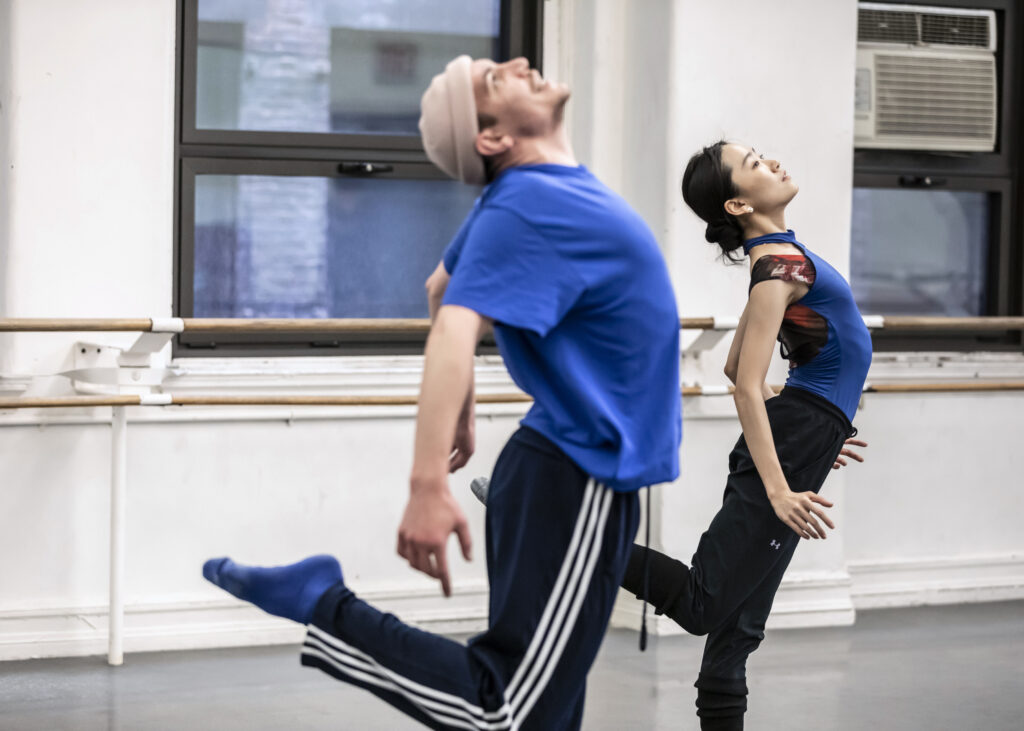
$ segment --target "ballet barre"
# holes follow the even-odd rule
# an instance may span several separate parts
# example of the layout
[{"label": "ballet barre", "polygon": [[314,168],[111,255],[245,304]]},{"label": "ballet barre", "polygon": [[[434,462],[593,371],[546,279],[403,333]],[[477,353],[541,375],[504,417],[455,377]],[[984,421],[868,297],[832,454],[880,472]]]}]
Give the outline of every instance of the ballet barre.
[{"label": "ballet barre", "polygon": [[[337,318],[314,319],[260,318],[0,318],[0,332],[139,332],[176,334],[186,332],[231,334],[250,333],[296,333],[309,332],[418,334],[429,332],[430,320],[418,318]],[[888,315],[866,315],[862,318],[869,329],[900,331],[941,331],[980,332],[1024,330],[1024,317],[944,317]],[[680,328],[686,330],[734,330],[738,324],[738,317],[694,317],[680,319]]]},{"label": "ballet barre", "polygon": [[[166,393],[147,394],[122,394],[55,397],[12,397],[0,398],[0,411],[19,409],[38,409],[169,406],[330,406],[356,407],[417,406],[418,397],[410,395],[367,396],[330,395],[178,395]],[[1024,390],[1024,381],[979,381],[950,382],[867,383],[862,391],[866,394],[937,393],[1011,391]],[[524,392],[512,393],[477,393],[474,400],[478,405],[530,403],[534,400]],[[733,395],[736,387],[730,385],[695,385],[681,387],[681,397],[711,397]],[[770,387],[777,393],[783,389],[781,385]]]},{"label": "ballet barre", "polygon": [[[0,332],[138,332],[142,334],[135,343],[118,355],[118,366],[147,366],[153,354],[159,351],[176,336],[184,332],[231,335],[250,333],[271,334],[290,333],[400,335],[426,335],[430,328],[430,320],[422,318],[192,318],[165,317],[159,318],[0,318]],[[1015,330],[1024,330],[1024,317],[944,317],[867,315],[862,318],[869,329],[886,331],[980,333]],[[717,317],[680,318],[680,329],[700,331],[700,335],[680,351],[683,357],[699,357],[702,353],[715,347],[738,326],[739,317]]]},{"label": "ballet barre", "polygon": [[[108,663],[113,666],[123,665],[124,605],[125,510],[127,487],[127,407],[216,406],[303,406],[381,407],[417,405],[416,395],[371,396],[317,395],[207,395],[197,396],[152,392],[137,394],[102,394],[77,396],[0,398],[0,409],[111,408],[111,510]],[[152,388],[161,384],[159,378],[138,378],[143,374],[153,375],[150,358],[181,332],[230,333],[294,333],[309,332],[426,334],[431,326],[428,319],[257,319],[209,318],[0,318],[0,332],[134,332],[142,334],[128,349],[119,349],[116,368],[82,368],[63,374],[74,381]],[[868,328],[881,330],[979,332],[1024,330],[1024,317],[943,318],[939,317],[864,316]],[[970,381],[949,383],[867,384],[865,393],[912,393],[1024,391],[1024,382],[1008,381],[988,382]],[[680,319],[681,329],[703,331],[682,353],[693,356],[710,348],[738,326],[738,317],[702,317]],[[689,385],[681,388],[682,397],[723,396],[734,393],[732,385]],[[528,403],[533,400],[525,393],[477,393],[476,404]],[[86,351],[91,344],[77,343],[75,347]],[[130,373],[132,377],[121,379],[122,373]]]}]

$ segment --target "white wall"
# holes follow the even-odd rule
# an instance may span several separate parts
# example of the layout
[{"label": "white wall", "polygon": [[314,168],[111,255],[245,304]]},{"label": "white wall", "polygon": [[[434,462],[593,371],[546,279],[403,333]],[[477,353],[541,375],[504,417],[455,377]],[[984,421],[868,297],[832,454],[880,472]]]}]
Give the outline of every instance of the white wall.
[{"label": "white wall", "polygon": [[[851,1],[824,3],[806,0],[781,4],[747,0],[725,6],[694,1],[676,4],[671,87],[673,125],[665,144],[674,163],[671,175],[673,196],[668,228],[680,309],[684,316],[739,314],[744,306],[749,275],[746,265],[726,266],[718,258],[718,248],[704,241],[705,224],[689,211],[679,194],[679,179],[690,154],[718,139],[741,141],[780,159],[802,189],[787,211],[787,224],[813,249],[845,272],[849,258],[850,190],[852,175],[853,96],[856,31],[856,3]],[[827,624],[852,622],[853,610],[842,551],[847,529],[842,498],[845,475],[834,475],[826,491],[838,502],[833,517],[842,528],[827,541],[800,546],[774,609],[776,625],[794,602],[801,617],[785,623]],[[727,421],[691,421],[684,453],[694,462],[702,440],[717,457],[707,471],[685,472],[677,490],[665,491],[664,547],[675,554],[691,552],[713,509],[720,503],[728,452],[739,433],[738,423],[730,412]],[[724,383],[721,371],[726,344],[686,367],[685,376],[703,383]],[[785,362],[776,358],[769,378],[774,384],[785,381]],[[815,599],[786,592],[797,583],[815,585]],[[672,531],[673,516],[683,516],[684,530]],[[794,32],[797,28],[814,28],[814,33]]]},{"label": "white wall", "polygon": [[[780,158],[802,188],[786,218],[803,241],[845,273],[849,272],[856,2],[767,2],[751,0],[719,5],[696,0],[582,3],[565,0],[556,4],[576,21],[576,34],[561,37],[576,45],[573,84],[585,92],[575,98],[574,128],[579,156],[641,211],[662,243],[674,276],[681,316],[737,315],[746,301],[747,266],[725,266],[703,236],[704,224],[685,207],[678,189],[683,168],[692,152],[720,138],[745,142]],[[778,627],[853,622],[856,608],[908,604],[1024,597],[1024,532],[1013,524],[1020,507],[1020,476],[1011,463],[1022,423],[1017,393],[979,395],[867,395],[855,422],[870,445],[867,462],[833,474],[825,487],[838,527],[828,541],[804,544],[798,551],[775,605],[771,624]],[[695,398],[684,400],[683,474],[677,483],[658,490],[652,530],[656,545],[686,560],[719,505],[727,471],[727,455],[740,431],[729,399]],[[1018,379],[1024,374],[1024,360],[1019,355],[945,354],[917,357],[876,354],[871,381]],[[728,339],[713,351],[684,361],[683,376],[687,383],[720,384]],[[623,601],[614,621],[636,627],[636,602]],[[783,383],[786,363],[777,358],[768,380]],[[658,631],[675,630],[661,622]]]},{"label": "white wall", "polygon": [[[225,598],[198,576],[202,559],[227,552],[252,561],[283,562],[316,550],[337,553],[356,588],[402,615],[434,627],[480,627],[487,600],[482,561],[482,512],[465,489],[470,477],[488,472],[523,407],[495,406],[481,409],[478,457],[452,482],[471,519],[478,557],[471,566],[455,560],[456,598],[444,602],[433,583],[412,574],[392,553],[411,454],[412,412],[408,409],[135,409],[130,414],[127,650],[295,640],[297,630]],[[694,0],[549,0],[548,67],[574,84],[570,116],[579,156],[641,211],[666,250],[683,316],[738,314],[745,297],[746,270],[722,265],[678,195],[678,180],[689,153],[723,135],[779,154],[802,187],[789,220],[803,240],[845,272],[849,250],[855,2],[711,3]],[[173,190],[174,1],[10,0],[0,10],[0,316],[171,315]],[[1022,398],[1014,395],[867,396],[857,422],[871,446],[868,461],[830,479],[825,491],[837,499],[838,531],[826,542],[802,546],[776,605],[776,625],[851,622],[854,607],[1024,596],[1024,536],[1014,522],[1024,506],[1016,465]],[[102,652],[104,645],[108,529],[109,409],[76,412],[0,413],[0,516],[0,658]],[[416,358],[180,361],[169,388],[177,392],[415,393],[419,376]],[[729,399],[687,399],[682,479],[657,491],[654,543],[686,559],[721,499],[727,456],[739,430]],[[75,334],[0,337],[0,392],[17,392],[28,374],[51,374],[70,365]],[[956,356],[948,359],[877,357],[872,379],[1023,377],[1021,357]],[[719,385],[725,344],[684,366],[687,380]],[[477,369],[481,390],[509,391],[501,365],[483,359]],[[627,602],[616,620],[634,626],[635,602]],[[53,378],[30,387],[50,392],[68,388]],[[97,334],[89,339],[123,344],[132,338]],[[780,359],[771,378],[780,383],[785,373]]]}]

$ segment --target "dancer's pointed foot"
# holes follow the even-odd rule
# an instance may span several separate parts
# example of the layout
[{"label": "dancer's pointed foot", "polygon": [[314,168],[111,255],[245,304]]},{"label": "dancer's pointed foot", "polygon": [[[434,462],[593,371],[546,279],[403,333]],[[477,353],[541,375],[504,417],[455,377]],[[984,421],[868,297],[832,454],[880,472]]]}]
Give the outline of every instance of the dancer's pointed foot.
[{"label": "dancer's pointed foot", "polygon": [[327,590],[343,580],[341,568],[337,560],[330,555],[316,555],[290,565],[275,567],[248,566],[237,564],[229,558],[217,558],[206,561],[203,567],[203,577],[231,594],[255,605],[271,614],[293,620],[302,624],[309,624],[318,601]]}]

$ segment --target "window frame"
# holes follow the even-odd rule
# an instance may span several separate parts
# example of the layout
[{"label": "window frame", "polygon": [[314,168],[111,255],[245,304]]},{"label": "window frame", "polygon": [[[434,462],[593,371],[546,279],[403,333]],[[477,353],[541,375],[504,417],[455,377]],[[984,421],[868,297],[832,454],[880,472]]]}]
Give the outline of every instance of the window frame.
[{"label": "window frame", "polygon": [[[980,191],[997,194],[999,202],[992,210],[988,281],[989,315],[1018,316],[1024,314],[1024,218],[1021,211],[1024,201],[1024,144],[1014,132],[1024,124],[1024,11],[1012,0],[921,0],[914,5],[995,10],[998,25],[996,60],[1000,104],[999,108],[996,150],[990,153],[951,153],[905,150],[854,149],[853,188],[921,190]],[[875,350],[883,351],[1020,351],[1024,342],[1020,330],[1003,333],[937,332],[912,333],[875,330],[873,336]],[[930,177],[945,180],[941,186],[908,186],[899,184],[902,176]],[[904,5],[908,3],[880,0],[895,5]]]},{"label": "window frame", "polygon": [[[198,0],[177,0],[177,48],[176,57],[174,162],[174,223],[173,312],[176,317],[194,317],[195,178],[197,174],[236,174],[340,177],[361,177],[338,171],[341,162],[388,163],[393,170],[374,174],[374,178],[393,179],[446,180],[450,179],[428,160],[418,135],[279,132],[198,129],[195,124],[198,56]],[[384,332],[353,335],[331,333],[214,335],[188,332],[175,337],[172,357],[233,356],[386,355],[422,353],[426,335],[401,335]],[[502,59],[525,55],[536,68],[542,68],[543,0],[501,0],[499,48]]]}]

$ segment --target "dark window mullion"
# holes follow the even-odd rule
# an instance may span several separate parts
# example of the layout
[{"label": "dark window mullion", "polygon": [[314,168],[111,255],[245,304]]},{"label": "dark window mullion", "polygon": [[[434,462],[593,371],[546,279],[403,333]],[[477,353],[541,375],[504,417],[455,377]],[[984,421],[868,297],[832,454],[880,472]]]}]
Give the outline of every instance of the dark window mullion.
[{"label": "dark window mullion", "polygon": [[[338,156],[337,160],[311,160],[207,157],[183,157],[183,179],[200,175],[258,175],[320,177],[329,178],[341,177],[360,179],[362,175],[344,174],[338,171],[338,163],[348,158]],[[395,161],[391,172],[377,173],[370,176],[377,180],[400,179],[422,179],[449,180],[446,176],[429,162],[399,162]]]},{"label": "dark window mullion", "polygon": [[858,148],[854,153],[854,166],[857,173],[869,173],[880,174],[902,172],[942,176],[953,175],[1007,177],[1012,175],[1014,165],[1009,156],[999,153],[976,153],[932,152],[905,150],[878,150]]},{"label": "dark window mullion", "polygon": [[[193,145],[226,146],[232,145],[256,147],[288,147],[370,149],[381,149],[422,151],[423,147],[419,137],[411,135],[386,135],[296,132],[275,132],[236,130],[189,129],[183,136],[183,143]],[[194,111],[192,119],[194,125]]]},{"label": "dark window mullion", "polygon": [[224,158],[310,161],[336,160],[341,161],[375,161],[402,162],[414,164],[430,164],[426,154],[420,150],[401,150],[373,148],[359,149],[332,147],[319,148],[279,147],[259,147],[240,145],[221,145],[183,144],[178,147],[180,158]]},{"label": "dark window mullion", "polygon": [[194,313],[194,297],[193,284],[195,276],[195,182],[196,170],[190,160],[182,159],[179,163],[179,183],[180,197],[177,214],[179,229],[178,275],[176,290],[176,304],[175,315],[181,317],[192,317]]},{"label": "dark window mullion", "polygon": [[502,0],[501,15],[502,26],[508,30],[502,36],[500,44],[502,56],[506,58],[526,57],[534,67],[540,69],[543,65],[543,21],[544,3],[533,0]]}]

